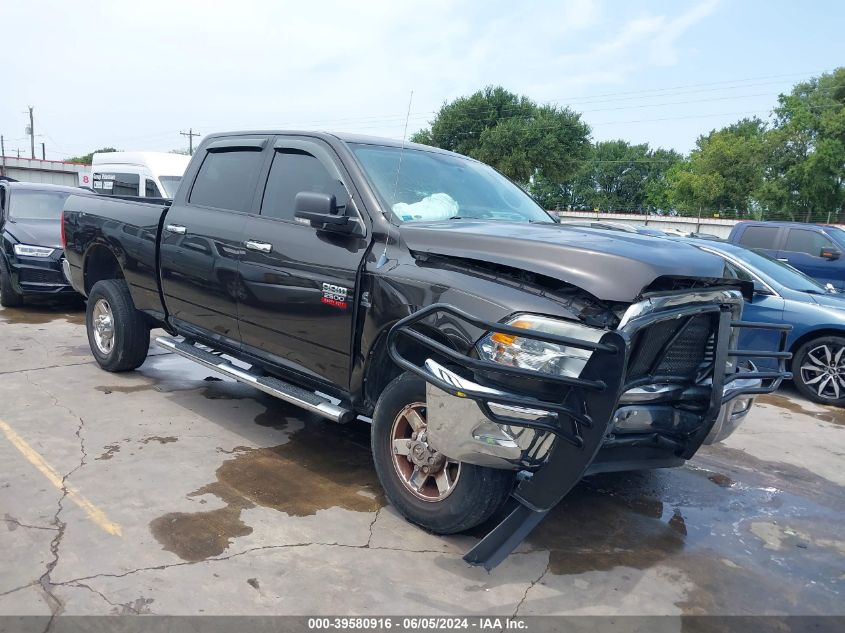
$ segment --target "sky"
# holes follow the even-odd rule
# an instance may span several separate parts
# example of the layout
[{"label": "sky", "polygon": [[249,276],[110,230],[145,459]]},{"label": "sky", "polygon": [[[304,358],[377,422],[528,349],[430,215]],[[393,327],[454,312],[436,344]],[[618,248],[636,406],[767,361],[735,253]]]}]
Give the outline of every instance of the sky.
[{"label": "sky", "polygon": [[500,0],[430,1],[370,0],[364,2],[282,1],[86,1],[0,0],[3,50],[0,132],[6,139],[6,155],[29,155],[27,106],[34,106],[36,144],[45,143],[48,158],[61,159],[109,145],[124,150],[168,150],[186,148],[189,140],[179,133],[191,129],[202,133],[248,129],[313,129],[362,133],[401,139],[408,122],[408,135],[426,126],[443,103],[489,85],[499,85],[536,101],[574,108],[591,127],[593,140],[623,139],[688,152],[699,135],[747,116],[768,117],[780,93],[789,91],[794,83],[845,64],[845,3],[830,0],[796,1],[718,0],[667,1],[575,0],[519,2]]}]

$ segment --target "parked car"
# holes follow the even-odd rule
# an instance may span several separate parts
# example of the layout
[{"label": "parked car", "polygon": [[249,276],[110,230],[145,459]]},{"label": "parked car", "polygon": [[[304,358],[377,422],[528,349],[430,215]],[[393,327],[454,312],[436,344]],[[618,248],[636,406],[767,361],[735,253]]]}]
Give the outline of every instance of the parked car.
[{"label": "parked car", "polygon": [[[746,305],[742,316],[749,321],[791,324],[793,329],[787,335],[786,348],[792,352],[792,371],[794,383],[800,392],[813,401],[823,404],[845,406],[845,295],[833,292],[791,266],[767,255],[734,245],[723,243],[708,243],[698,248],[719,254],[735,266],[736,274],[741,278],[754,283],[754,297]],[[773,332],[748,330],[742,334],[739,346],[746,349],[770,349],[775,343]],[[757,364],[770,369],[777,368],[773,359],[758,359]]]},{"label": "parked car", "polygon": [[755,222],[748,221],[738,223],[732,230],[727,241],[749,248],[761,250],[767,254],[789,264],[823,284],[829,283],[837,290],[845,290],[845,259],[841,258],[845,250],[845,230],[832,226],[785,222]]},{"label": "parked car", "polygon": [[[407,519],[438,533],[462,532],[490,518],[512,495],[516,508],[465,557],[491,568],[506,556],[586,473],[682,465],[703,443],[724,439],[746,416],[756,394],[773,391],[784,377],[785,352],[773,349],[760,353],[780,359],[777,371],[755,372],[731,346],[741,322],[743,295],[751,297],[752,284],[726,275],[724,258],[688,245],[635,234],[562,227],[517,186],[481,162],[435,148],[380,139],[319,133],[254,132],[206,136],[190,164],[171,206],[87,194],[70,196],[64,209],[64,233],[72,285],[88,297],[86,328],[94,359],[107,371],[130,371],[145,362],[151,326],[168,330],[158,345],[329,420],[344,422],[360,417],[371,422],[374,467],[389,500]],[[126,234],[154,234],[157,248],[135,249],[141,259],[131,268],[120,264]],[[235,287],[220,278],[221,271],[238,273]]]},{"label": "parked car", "polygon": [[132,196],[154,198],[173,198],[177,190],[182,177],[191,157],[179,154],[160,152],[106,152],[94,154],[92,161],[92,187],[95,192],[106,195]]},{"label": "parked car", "polygon": [[2,180],[0,184],[0,306],[9,307],[21,305],[26,297],[59,298],[78,295],[69,284],[62,271],[63,247],[61,241],[61,213],[63,204],[69,195],[78,189],[71,187]]}]

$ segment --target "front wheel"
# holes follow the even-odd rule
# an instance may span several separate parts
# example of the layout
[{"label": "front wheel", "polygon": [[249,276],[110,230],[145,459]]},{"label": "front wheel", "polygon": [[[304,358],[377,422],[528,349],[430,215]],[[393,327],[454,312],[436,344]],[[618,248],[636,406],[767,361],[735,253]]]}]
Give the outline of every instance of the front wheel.
[{"label": "front wheel", "polygon": [[427,441],[425,381],[411,374],[403,374],[391,382],[380,396],[374,412],[372,430],[372,451],[377,474],[389,500],[406,519],[436,533],[447,534],[465,531],[485,521],[505,503],[513,487],[515,476],[513,471],[488,468],[450,460],[430,446]]},{"label": "front wheel", "polygon": [[794,356],[792,369],[794,382],[799,392],[816,403],[840,406],[845,406],[845,338],[838,336],[824,336],[805,343],[797,350]]},{"label": "front wheel", "polygon": [[149,328],[141,313],[136,310],[125,280],[104,280],[96,283],[89,294],[86,315],[86,327],[91,351],[99,365],[106,371],[119,372],[134,370],[142,364],[146,358],[149,347]]},{"label": "front wheel", "polygon": [[17,307],[23,304],[23,297],[20,293],[16,292],[12,285],[11,277],[4,264],[0,261],[0,304],[4,307]]}]

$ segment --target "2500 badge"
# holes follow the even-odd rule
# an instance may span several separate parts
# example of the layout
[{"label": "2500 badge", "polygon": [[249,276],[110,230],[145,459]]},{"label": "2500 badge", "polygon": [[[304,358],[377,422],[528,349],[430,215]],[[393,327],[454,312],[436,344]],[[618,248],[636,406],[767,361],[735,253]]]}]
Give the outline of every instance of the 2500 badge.
[{"label": "2500 badge", "polygon": [[348,306],[348,288],[327,283],[322,283],[322,292],[321,303],[342,309],[346,309]]}]

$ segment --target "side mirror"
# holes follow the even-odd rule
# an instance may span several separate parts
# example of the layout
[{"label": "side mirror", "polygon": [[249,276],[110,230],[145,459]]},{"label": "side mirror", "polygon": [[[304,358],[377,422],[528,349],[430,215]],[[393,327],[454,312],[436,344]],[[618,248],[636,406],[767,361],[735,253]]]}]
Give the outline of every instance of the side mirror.
[{"label": "side mirror", "polygon": [[345,209],[345,205],[338,206],[335,195],[313,192],[300,192],[295,196],[294,211],[295,217],[310,222],[311,226],[319,230],[349,233],[354,229],[355,224],[351,222],[349,217],[340,213],[341,209]]},{"label": "side mirror", "polygon": [[841,256],[841,251],[831,248],[827,247],[820,250],[820,257],[830,260],[838,260]]}]

